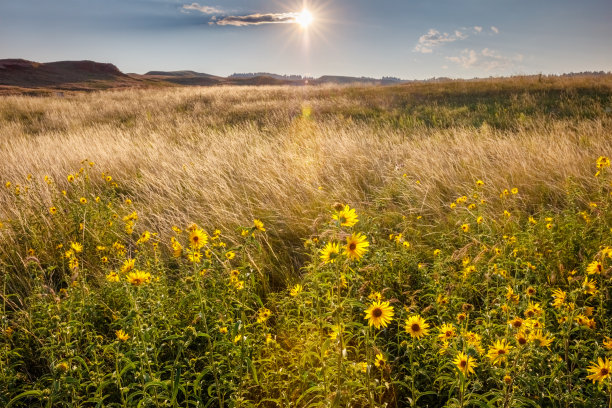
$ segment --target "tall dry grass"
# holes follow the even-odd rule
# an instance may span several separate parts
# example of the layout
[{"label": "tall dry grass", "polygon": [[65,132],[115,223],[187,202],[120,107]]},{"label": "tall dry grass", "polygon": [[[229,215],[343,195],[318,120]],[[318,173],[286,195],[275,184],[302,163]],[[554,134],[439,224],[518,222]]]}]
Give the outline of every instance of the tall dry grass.
[{"label": "tall dry grass", "polygon": [[[42,176],[48,175],[60,185],[67,184],[66,175],[81,167],[82,159],[95,161],[94,175],[109,174],[120,184],[123,193],[135,202],[143,224],[167,237],[173,225],[195,223],[228,231],[257,217],[273,227],[272,244],[283,261],[270,266],[287,275],[298,269],[301,240],[314,230],[313,221],[335,201],[345,202],[376,214],[382,206],[405,214],[417,211],[442,220],[442,204],[450,202],[477,179],[484,179],[488,194],[498,194],[502,188],[518,187],[526,209],[563,208],[567,179],[572,178],[588,188],[594,184],[592,158],[611,151],[610,79],[588,84],[581,80],[552,84],[488,81],[455,85],[439,84],[387,88],[345,87],[178,88],[159,90],[134,90],[70,95],[66,98],[13,96],[0,99],[0,181],[31,185],[27,200],[17,200],[10,189],[0,188],[0,221],[15,218],[25,204],[35,211],[44,211],[53,204]],[[0,233],[4,251],[20,251],[18,231]]]}]

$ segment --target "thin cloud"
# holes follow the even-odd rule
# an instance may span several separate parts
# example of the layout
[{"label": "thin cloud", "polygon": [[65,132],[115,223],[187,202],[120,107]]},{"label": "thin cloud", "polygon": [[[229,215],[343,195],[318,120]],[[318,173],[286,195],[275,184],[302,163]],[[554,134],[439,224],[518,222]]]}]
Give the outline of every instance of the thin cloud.
[{"label": "thin cloud", "polygon": [[261,14],[253,14],[241,16],[226,16],[211,22],[210,24],[240,26],[256,25],[269,24],[283,24],[296,23],[299,15],[298,13],[271,13]]},{"label": "thin cloud", "polygon": [[464,33],[458,30],[456,30],[454,34],[442,33],[434,29],[430,29],[427,34],[422,35],[419,39],[417,44],[414,49],[414,51],[424,53],[432,53],[434,48],[440,46],[445,43],[448,43],[467,38],[467,34]]},{"label": "thin cloud", "polygon": [[223,12],[224,11],[216,7],[208,6],[203,6],[197,3],[193,3],[188,5],[186,4],[182,6],[182,10],[193,10],[201,12],[201,13],[210,15],[215,14],[222,14]]},{"label": "thin cloud", "polygon": [[483,27],[479,26],[474,26],[473,28],[476,33],[478,33],[482,32]]},{"label": "thin cloud", "polygon": [[499,29],[497,27],[493,26],[490,27],[491,31],[492,31],[496,34],[499,34]]},{"label": "thin cloud", "polygon": [[488,71],[507,69],[512,67],[523,60],[523,55],[519,54],[512,56],[505,56],[494,50],[484,48],[479,52],[472,49],[464,49],[459,56],[446,57],[447,60],[455,63],[465,68],[481,68]]}]

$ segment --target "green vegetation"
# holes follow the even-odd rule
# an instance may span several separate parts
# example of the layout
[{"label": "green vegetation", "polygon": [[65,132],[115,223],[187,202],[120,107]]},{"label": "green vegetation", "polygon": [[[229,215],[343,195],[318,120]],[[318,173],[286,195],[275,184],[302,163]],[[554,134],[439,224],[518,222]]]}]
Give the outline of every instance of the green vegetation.
[{"label": "green vegetation", "polygon": [[612,405],[612,292],[612,173],[610,162],[612,86],[607,78],[513,79],[384,87],[173,88],[69,95],[65,98],[8,97],[0,100],[0,178],[0,261],[2,308],[0,324],[0,406],[342,407],[467,406],[599,407]]}]

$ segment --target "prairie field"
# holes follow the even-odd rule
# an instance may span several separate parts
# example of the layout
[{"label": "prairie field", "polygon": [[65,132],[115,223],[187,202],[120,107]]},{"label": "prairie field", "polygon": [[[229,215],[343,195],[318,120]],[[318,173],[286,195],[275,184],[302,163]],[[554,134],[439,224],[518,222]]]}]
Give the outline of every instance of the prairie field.
[{"label": "prairie field", "polygon": [[0,265],[2,308],[0,319],[0,406],[27,407],[523,407],[612,407],[612,135],[612,75],[564,77],[521,77],[379,86],[170,87],[67,94],[60,96],[0,96]]}]

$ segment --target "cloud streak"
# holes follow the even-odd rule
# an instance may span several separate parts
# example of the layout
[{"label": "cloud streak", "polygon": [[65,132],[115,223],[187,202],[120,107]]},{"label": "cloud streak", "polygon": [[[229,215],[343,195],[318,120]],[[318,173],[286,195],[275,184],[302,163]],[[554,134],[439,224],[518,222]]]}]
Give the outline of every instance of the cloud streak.
[{"label": "cloud streak", "polygon": [[432,53],[434,48],[443,45],[444,43],[448,43],[467,38],[467,35],[457,29],[454,34],[442,33],[434,29],[430,29],[427,34],[422,35],[419,39],[417,44],[414,49],[414,51],[424,53]]},{"label": "cloud streak", "polygon": [[447,60],[455,63],[465,68],[481,68],[488,71],[508,69],[523,61],[524,57],[520,54],[513,56],[505,56],[494,50],[488,48],[484,48],[479,52],[472,49],[464,49],[459,56],[446,57]]},{"label": "cloud streak", "polygon": [[208,6],[203,6],[198,3],[193,2],[195,3],[193,3],[189,5],[186,4],[182,6],[182,10],[193,10],[198,11],[204,14],[212,15],[217,14],[222,14],[223,12],[224,11],[216,7]]},{"label": "cloud streak", "polygon": [[258,14],[253,14],[241,16],[227,16],[217,19],[213,19],[210,24],[222,25],[243,26],[269,24],[285,24],[296,23],[299,15],[298,13],[256,13]]}]

